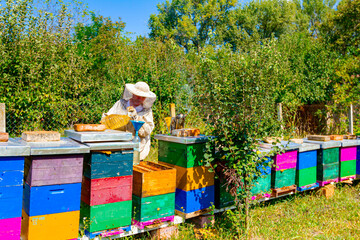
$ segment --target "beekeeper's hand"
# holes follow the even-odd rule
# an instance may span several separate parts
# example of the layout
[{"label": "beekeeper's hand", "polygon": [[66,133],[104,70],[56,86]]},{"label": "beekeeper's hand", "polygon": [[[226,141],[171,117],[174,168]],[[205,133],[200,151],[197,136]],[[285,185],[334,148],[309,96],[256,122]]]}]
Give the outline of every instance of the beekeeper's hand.
[{"label": "beekeeper's hand", "polygon": [[137,116],[137,112],[135,108],[131,106],[127,108],[128,114],[128,115],[132,120],[136,120]]}]

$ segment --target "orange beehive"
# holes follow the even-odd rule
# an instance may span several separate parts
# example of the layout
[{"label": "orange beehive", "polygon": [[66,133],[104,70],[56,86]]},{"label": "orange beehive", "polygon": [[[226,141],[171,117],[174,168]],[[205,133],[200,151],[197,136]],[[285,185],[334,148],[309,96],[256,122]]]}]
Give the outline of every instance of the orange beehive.
[{"label": "orange beehive", "polygon": [[133,194],[141,198],[170,193],[175,192],[176,186],[176,169],[175,169],[164,164],[143,161],[138,165],[133,166]]}]

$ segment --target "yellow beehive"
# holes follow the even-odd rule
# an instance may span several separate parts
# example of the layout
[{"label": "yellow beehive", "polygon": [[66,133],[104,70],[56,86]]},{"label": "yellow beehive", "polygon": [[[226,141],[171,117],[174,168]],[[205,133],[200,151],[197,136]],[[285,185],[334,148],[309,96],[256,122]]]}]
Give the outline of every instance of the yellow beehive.
[{"label": "yellow beehive", "polygon": [[23,217],[21,229],[21,236],[23,240],[50,240],[48,239],[56,240],[73,239],[77,239],[78,235],[79,225],[80,211],[75,211],[44,215],[35,216],[29,217],[24,210],[22,216]]}]

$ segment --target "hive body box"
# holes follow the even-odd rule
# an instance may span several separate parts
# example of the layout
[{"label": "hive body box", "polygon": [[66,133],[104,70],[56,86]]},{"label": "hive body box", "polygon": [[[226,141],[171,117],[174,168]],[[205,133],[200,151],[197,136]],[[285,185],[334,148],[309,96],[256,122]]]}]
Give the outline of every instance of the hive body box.
[{"label": "hive body box", "polygon": [[148,225],[150,225],[156,221],[172,221],[175,213],[175,200],[176,178],[176,171],[177,170],[166,164],[149,162],[142,162],[138,165],[134,166],[133,170],[134,172],[133,205],[133,224],[137,226],[141,229]]},{"label": "hive body box", "polygon": [[30,155],[30,148],[22,144],[16,143],[11,137],[8,142],[0,142],[0,239],[15,240],[19,240],[21,231],[21,215],[23,186],[24,170],[24,157]]},{"label": "hive body box", "polygon": [[61,138],[61,141],[55,142],[34,142],[26,143],[30,148],[30,156],[26,159],[25,176],[26,181],[24,190],[23,201],[23,222],[21,235],[23,239],[34,240],[48,239],[50,235],[56,239],[75,239],[78,235],[80,202],[81,190],[81,180],[83,161],[83,154],[89,152],[89,148],[67,138]]},{"label": "hive body box", "polygon": [[177,177],[175,199],[175,208],[178,212],[187,214],[197,212],[204,211],[214,204],[215,198],[214,173],[208,173],[208,168],[204,167],[204,153],[205,145],[208,140],[208,137],[202,135],[195,137],[179,137],[163,135],[155,135],[155,139],[159,139],[159,162],[164,162],[177,169]]},{"label": "hive body box", "polygon": [[339,181],[342,181],[348,179],[352,179],[356,178],[356,167],[357,151],[357,147],[360,143],[360,141],[358,140],[342,140],[341,142],[342,146],[340,149],[340,159],[339,166],[340,170],[339,171]]},{"label": "hive body box", "polygon": [[90,148],[90,153],[85,155],[84,162],[84,174],[82,186],[81,206],[80,211],[82,227],[85,229],[85,233],[88,237],[93,238],[97,236],[112,236],[128,230],[131,223],[132,202],[133,162],[133,148],[138,145],[128,141],[132,138],[132,134],[114,130],[102,132],[75,132],[70,130],[65,132],[70,137],[79,141]]},{"label": "hive body box", "polygon": [[298,159],[297,163],[296,172],[296,179],[295,183],[297,186],[297,190],[299,191],[306,190],[310,188],[315,187],[317,186],[316,182],[317,178],[317,152],[320,147],[318,144],[303,143],[299,149]]},{"label": "hive body box", "polygon": [[317,144],[321,148],[317,152],[317,182],[321,187],[332,182],[338,182],[339,174],[339,147],[341,147],[341,142],[337,141],[329,141],[325,142],[319,141],[313,141],[305,139],[304,140],[305,143]]},{"label": "hive body box", "polygon": [[360,178],[360,146],[357,146],[357,151],[356,166],[356,178]]}]

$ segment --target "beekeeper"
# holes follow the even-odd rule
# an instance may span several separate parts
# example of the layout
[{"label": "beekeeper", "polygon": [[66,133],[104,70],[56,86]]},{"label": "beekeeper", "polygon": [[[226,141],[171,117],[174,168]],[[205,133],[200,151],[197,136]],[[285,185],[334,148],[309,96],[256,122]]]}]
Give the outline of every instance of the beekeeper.
[{"label": "beekeeper", "polygon": [[[149,153],[150,149],[150,135],[154,128],[153,115],[151,107],[156,99],[156,94],[150,91],[149,85],[144,82],[138,82],[135,84],[125,84],[125,87],[122,98],[114,104],[112,108],[106,113],[103,114],[103,118],[108,115],[114,114],[125,115],[131,116],[132,120],[143,121],[145,122],[138,132],[138,134],[141,140],[140,145],[140,160],[144,160]],[[130,121],[126,126],[126,130],[133,133],[135,136],[135,130]]]}]

